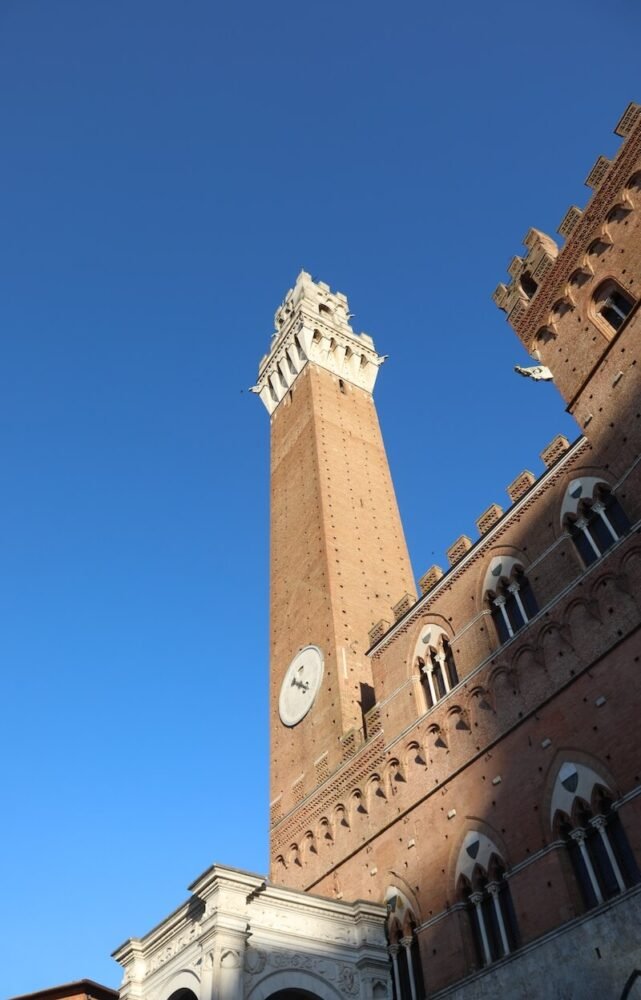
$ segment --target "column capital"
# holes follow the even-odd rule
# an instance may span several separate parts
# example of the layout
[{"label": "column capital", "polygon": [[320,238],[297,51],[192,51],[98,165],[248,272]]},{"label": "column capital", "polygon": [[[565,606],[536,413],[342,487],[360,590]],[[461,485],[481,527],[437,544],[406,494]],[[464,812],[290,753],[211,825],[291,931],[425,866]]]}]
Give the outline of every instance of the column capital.
[{"label": "column capital", "polygon": [[484,894],[480,891],[476,891],[469,895],[470,901],[476,906],[480,905],[483,899]]},{"label": "column capital", "polygon": [[390,944],[387,950],[391,957],[394,958],[398,955],[400,948],[400,944]]},{"label": "column capital", "polygon": [[407,951],[410,949],[413,942],[413,936],[406,936],[401,939],[401,943]]},{"label": "column capital", "polygon": [[581,828],[577,828],[570,831],[570,838],[580,845],[584,843],[586,839],[586,833],[585,829]]},{"label": "column capital", "polygon": [[607,822],[607,818],[602,814],[598,814],[590,819],[590,823],[593,827],[599,831],[605,829]]},{"label": "column capital", "polygon": [[498,607],[504,607],[506,603],[506,599],[505,596],[500,594],[496,596],[493,600],[493,604]]},{"label": "column capital", "polygon": [[488,892],[492,897],[497,896],[501,888],[501,883],[496,880],[487,884],[486,888]]}]

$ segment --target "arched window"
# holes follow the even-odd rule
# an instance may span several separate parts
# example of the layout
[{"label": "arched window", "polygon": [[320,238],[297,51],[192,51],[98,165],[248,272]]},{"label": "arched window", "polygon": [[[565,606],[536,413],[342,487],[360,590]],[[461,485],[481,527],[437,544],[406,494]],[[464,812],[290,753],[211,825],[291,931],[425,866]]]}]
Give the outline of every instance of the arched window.
[{"label": "arched window", "polygon": [[596,317],[606,329],[610,333],[618,331],[625,321],[635,305],[635,299],[614,280],[610,279],[603,283],[596,289],[593,300]]},{"label": "arched window", "polygon": [[451,689],[459,683],[459,678],[452,649],[447,635],[440,626],[433,624],[428,624],[422,630],[416,649],[416,662],[427,709],[432,707],[449,693]]},{"label": "arched window", "polygon": [[538,606],[527,575],[514,558],[494,559],[486,577],[486,598],[490,606],[498,638],[501,644],[508,641],[537,614]]},{"label": "arched window", "polygon": [[552,821],[566,843],[571,863],[586,909],[599,905],[641,881],[640,873],[606,783],[590,767],[567,760],[560,768],[553,791],[551,811]]},{"label": "arched window", "polygon": [[471,831],[465,836],[457,864],[457,879],[459,896],[466,903],[472,936],[480,965],[487,965],[512,953],[519,945],[518,928],[504,862],[495,844],[486,836],[476,831]]},{"label": "arched window", "polygon": [[425,995],[425,991],[421,958],[417,934],[418,923],[407,897],[398,889],[392,886],[386,892],[385,899],[388,910],[387,930],[389,942],[389,950],[392,966],[393,994],[394,1000],[421,1000]]},{"label": "arched window", "polygon": [[629,520],[618,500],[612,493],[606,484],[592,477],[586,477],[580,480],[573,481],[566,492],[562,510],[562,522],[566,527],[583,562],[587,566],[594,562],[620,538],[628,533],[630,526]]}]

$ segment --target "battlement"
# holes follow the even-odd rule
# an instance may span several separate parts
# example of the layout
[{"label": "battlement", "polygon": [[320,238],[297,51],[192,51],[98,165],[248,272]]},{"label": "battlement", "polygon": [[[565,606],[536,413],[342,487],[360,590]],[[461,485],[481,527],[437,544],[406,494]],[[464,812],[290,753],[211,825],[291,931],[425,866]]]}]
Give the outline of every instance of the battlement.
[{"label": "battlement", "polygon": [[605,224],[608,213],[616,202],[625,202],[625,187],[641,152],[641,104],[630,103],[613,131],[624,140],[613,160],[600,155],[584,182],[593,191],[588,205],[583,209],[573,205],[568,209],[557,230],[566,242],[560,250],[554,239],[536,229],[530,229],[523,240],[528,253],[513,258],[508,268],[511,281],[498,285],[493,294],[494,303],[507,315],[508,320],[528,350],[541,330],[549,330],[554,336],[555,320],[554,309],[559,298],[563,298],[563,288],[574,271],[586,269],[591,275],[590,262],[586,257],[597,236],[606,247],[611,241]]},{"label": "battlement", "polygon": [[511,322],[516,322],[525,312],[529,304],[559,253],[559,248],[555,241],[545,233],[535,229],[530,229],[523,240],[528,252],[523,256],[514,257],[507,268],[512,280],[507,284],[499,284],[493,295],[493,299],[500,309],[506,312]]},{"label": "battlement", "polygon": [[275,327],[269,352],[260,362],[258,380],[252,391],[258,394],[271,415],[309,361],[326,369],[341,379],[369,392],[373,389],[379,367],[385,359],[376,353],[372,339],[367,333],[355,333],[350,323],[351,316],[347,298],[342,292],[333,292],[325,282],[315,282],[309,273],[301,271],[293,288],[289,290],[283,302],[275,314]]}]

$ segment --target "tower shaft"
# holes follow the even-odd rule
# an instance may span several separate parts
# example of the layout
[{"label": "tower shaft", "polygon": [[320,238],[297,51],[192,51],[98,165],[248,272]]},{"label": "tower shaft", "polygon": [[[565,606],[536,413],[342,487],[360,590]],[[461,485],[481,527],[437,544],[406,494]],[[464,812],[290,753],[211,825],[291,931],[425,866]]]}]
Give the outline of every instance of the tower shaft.
[{"label": "tower shaft", "polygon": [[[270,354],[263,362],[257,388],[271,413],[271,660],[270,691],[272,800],[278,800],[280,813],[287,811],[340,760],[342,736],[363,725],[363,714],[375,701],[367,652],[369,628],[381,618],[389,618],[391,606],[406,592],[415,593],[411,568],[376,411],[371,393],[380,361],[369,336],[354,334],[347,320],[347,300],[302,273],[277,315],[277,330]],[[288,675],[288,667],[298,652],[310,645],[320,648],[323,660],[323,675],[317,691],[307,692],[305,673]],[[284,725],[279,707],[285,681],[285,697],[311,699],[303,718],[294,725]]]}]

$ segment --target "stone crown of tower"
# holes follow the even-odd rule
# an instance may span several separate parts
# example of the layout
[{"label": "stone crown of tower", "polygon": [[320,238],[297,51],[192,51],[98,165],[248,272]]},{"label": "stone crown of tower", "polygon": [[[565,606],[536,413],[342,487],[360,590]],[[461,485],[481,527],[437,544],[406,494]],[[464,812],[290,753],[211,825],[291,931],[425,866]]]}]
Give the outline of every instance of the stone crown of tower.
[{"label": "stone crown of tower", "polygon": [[365,333],[355,333],[350,324],[350,315],[347,297],[341,292],[332,292],[327,283],[314,281],[309,273],[301,270],[293,289],[289,290],[282,304],[275,313],[275,328],[269,353],[260,361],[257,385],[250,390],[259,395],[270,414],[275,410],[309,360],[339,377],[369,392],[373,389],[379,367],[386,358],[377,354],[371,337]]}]

